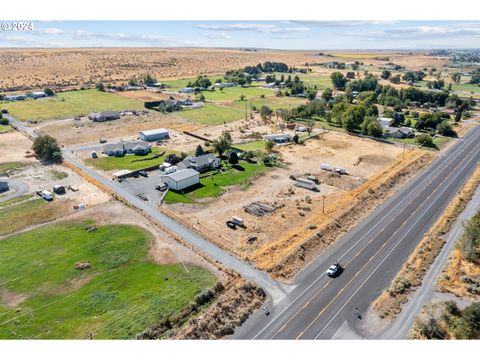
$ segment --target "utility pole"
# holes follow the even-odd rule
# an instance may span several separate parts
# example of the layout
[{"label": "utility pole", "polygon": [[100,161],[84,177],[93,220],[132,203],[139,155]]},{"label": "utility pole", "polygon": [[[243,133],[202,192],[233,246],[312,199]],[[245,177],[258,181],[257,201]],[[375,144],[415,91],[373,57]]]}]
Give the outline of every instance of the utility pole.
[{"label": "utility pole", "polygon": [[405,153],[406,147],[406,143],[404,143],[403,150],[403,155],[402,156],[404,160],[405,158]]},{"label": "utility pole", "polygon": [[322,213],[325,213],[325,195],[322,195]]},{"label": "utility pole", "polygon": [[248,100],[245,100],[245,121],[248,121]]}]

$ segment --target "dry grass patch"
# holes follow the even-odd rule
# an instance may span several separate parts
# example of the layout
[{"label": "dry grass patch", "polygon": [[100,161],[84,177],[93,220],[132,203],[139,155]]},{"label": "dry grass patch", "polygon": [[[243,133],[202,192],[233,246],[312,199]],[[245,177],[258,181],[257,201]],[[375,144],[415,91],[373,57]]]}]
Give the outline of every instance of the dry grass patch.
[{"label": "dry grass patch", "polygon": [[[415,249],[403,267],[392,282],[389,288],[381,294],[374,304],[374,310],[377,311],[380,317],[392,319],[401,312],[403,304],[408,301],[408,295],[421,285],[424,277],[429,268],[440,252],[445,242],[443,238],[444,234],[448,233],[458,216],[465,208],[468,202],[472,197],[480,181],[480,168],[477,168],[470,178],[464,185],[458,194],[451,202],[443,214],[432,227]],[[453,282],[450,284],[455,284],[456,277],[452,276]]]}]

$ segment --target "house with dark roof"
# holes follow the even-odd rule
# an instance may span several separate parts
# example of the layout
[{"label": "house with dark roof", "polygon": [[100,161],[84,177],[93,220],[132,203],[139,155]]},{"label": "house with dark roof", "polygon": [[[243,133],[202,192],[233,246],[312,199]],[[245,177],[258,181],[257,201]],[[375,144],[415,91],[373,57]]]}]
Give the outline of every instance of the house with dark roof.
[{"label": "house with dark roof", "polygon": [[0,193],[9,190],[9,186],[8,182],[4,181],[0,181]]},{"label": "house with dark roof", "polygon": [[93,121],[96,122],[110,121],[120,119],[120,113],[116,111],[104,111],[102,112],[88,114],[88,118]]},{"label": "house with dark roof", "polygon": [[114,143],[104,145],[103,149],[103,153],[109,156],[123,156],[127,154],[144,155],[148,154],[151,151],[150,146],[147,142],[141,141],[130,141],[126,142]]},{"label": "house with dark roof", "polygon": [[181,162],[177,164],[178,169],[186,169],[188,168],[193,169],[199,172],[206,171],[212,169],[218,168],[220,165],[220,159],[212,154],[207,154],[196,157],[194,156],[188,156]]}]

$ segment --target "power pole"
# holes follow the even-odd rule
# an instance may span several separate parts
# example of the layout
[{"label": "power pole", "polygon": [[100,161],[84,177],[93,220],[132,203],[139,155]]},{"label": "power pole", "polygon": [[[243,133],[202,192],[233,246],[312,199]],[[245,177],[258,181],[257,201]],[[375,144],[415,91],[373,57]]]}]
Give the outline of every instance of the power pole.
[{"label": "power pole", "polygon": [[322,195],[322,213],[325,213],[325,195]]},{"label": "power pole", "polygon": [[248,100],[245,100],[245,121],[248,121]]},{"label": "power pole", "polygon": [[404,143],[403,150],[403,155],[402,156],[404,160],[405,158],[405,153],[406,147],[406,143]]}]

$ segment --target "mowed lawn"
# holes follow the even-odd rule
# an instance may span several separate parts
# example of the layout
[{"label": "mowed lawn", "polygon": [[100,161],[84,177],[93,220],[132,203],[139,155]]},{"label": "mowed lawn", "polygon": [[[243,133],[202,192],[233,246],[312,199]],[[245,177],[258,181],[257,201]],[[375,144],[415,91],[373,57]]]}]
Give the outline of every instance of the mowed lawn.
[{"label": "mowed lawn", "polygon": [[[98,227],[95,231],[88,231],[89,223],[67,223],[51,225],[6,238],[0,242],[0,339],[130,339],[140,332],[147,329],[163,317],[177,313],[194,300],[195,295],[207,288],[214,286],[215,280],[213,275],[200,267],[188,266],[188,271],[180,264],[162,265],[153,263],[150,259],[148,253],[152,241],[149,234],[137,227],[122,225],[110,225]],[[88,260],[91,268],[77,271],[75,263]]]},{"label": "mowed lawn", "polygon": [[256,175],[263,173],[270,169],[262,163],[255,164],[242,161],[238,164],[244,170],[239,170],[228,165],[224,165],[225,172],[217,174],[214,171],[202,174],[200,181],[200,185],[178,192],[170,190],[164,199],[165,203],[192,203],[205,198],[211,198],[221,193],[225,187],[234,185],[245,184],[250,179]]},{"label": "mowed lawn", "polygon": [[[88,165],[93,166],[94,168],[107,171],[112,170],[119,170],[123,169],[130,170],[137,170],[162,164],[166,156],[173,153],[178,154],[178,152],[173,151],[163,148],[153,147],[148,155],[126,155],[122,157],[106,156],[100,156],[96,159],[92,158],[87,158],[84,162]],[[164,155],[157,157],[153,157],[157,154],[164,152],[165,151]]]},{"label": "mowed lawn", "polygon": [[92,112],[114,110],[139,109],[143,109],[143,102],[117,95],[112,93],[100,92],[91,88],[90,90],[72,91],[59,93],[56,97],[34,100],[30,100],[10,102],[2,102],[0,107],[8,109],[11,115],[21,120],[41,120],[66,118],[70,116],[82,115],[86,115]]},{"label": "mowed lawn", "polygon": [[182,110],[181,112],[175,112],[174,115],[188,120],[194,122],[206,125],[217,125],[238,120],[239,120],[245,117],[245,109],[235,106],[227,106],[211,104],[206,104],[202,107],[197,109]]},{"label": "mowed lawn", "polygon": [[234,144],[231,146],[239,149],[243,151],[258,151],[265,150],[266,148],[266,143],[268,143],[264,140],[254,140],[256,141],[252,141],[240,144]]}]

